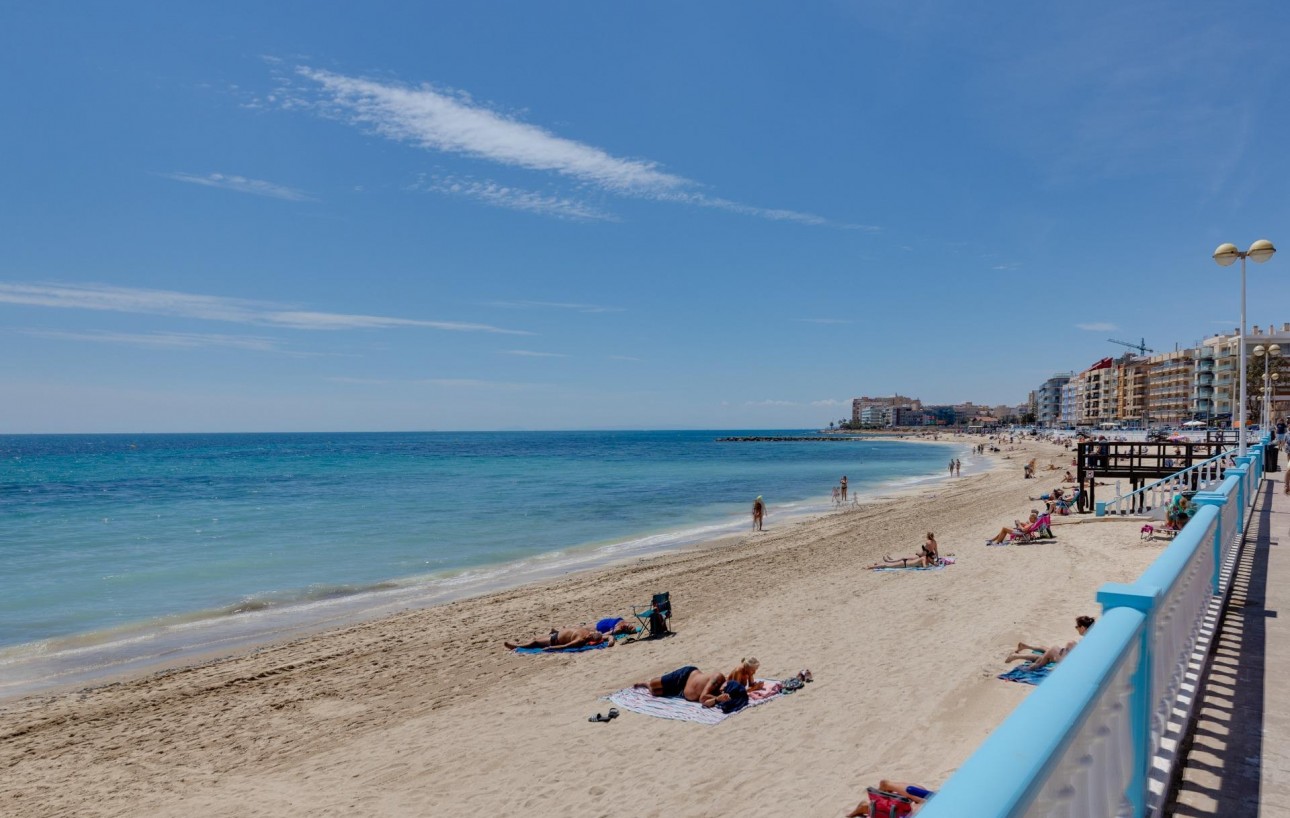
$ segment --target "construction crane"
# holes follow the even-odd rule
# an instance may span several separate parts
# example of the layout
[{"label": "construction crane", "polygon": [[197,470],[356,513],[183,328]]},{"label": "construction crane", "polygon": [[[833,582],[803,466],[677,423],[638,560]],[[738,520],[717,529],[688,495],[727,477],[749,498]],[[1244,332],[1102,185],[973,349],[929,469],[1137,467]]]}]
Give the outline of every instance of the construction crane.
[{"label": "construction crane", "polygon": [[1115,339],[1108,339],[1109,342],[1121,345],[1138,351],[1140,355],[1145,355],[1149,353],[1154,353],[1155,351],[1146,347],[1145,344],[1145,339],[1143,338],[1140,343],[1136,344]]}]

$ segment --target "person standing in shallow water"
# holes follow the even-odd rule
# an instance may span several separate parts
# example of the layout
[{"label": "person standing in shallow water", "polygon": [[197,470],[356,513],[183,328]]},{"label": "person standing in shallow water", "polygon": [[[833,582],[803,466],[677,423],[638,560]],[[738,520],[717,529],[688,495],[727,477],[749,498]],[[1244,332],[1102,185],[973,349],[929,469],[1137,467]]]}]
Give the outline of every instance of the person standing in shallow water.
[{"label": "person standing in shallow water", "polygon": [[758,496],[754,502],[752,508],[752,526],[753,530],[759,531],[763,530],[763,522],[765,514],[765,506],[762,496]]},{"label": "person standing in shallow water", "polygon": [[840,480],[840,486],[841,500],[844,504],[847,500],[848,484],[847,478],[844,474]]}]

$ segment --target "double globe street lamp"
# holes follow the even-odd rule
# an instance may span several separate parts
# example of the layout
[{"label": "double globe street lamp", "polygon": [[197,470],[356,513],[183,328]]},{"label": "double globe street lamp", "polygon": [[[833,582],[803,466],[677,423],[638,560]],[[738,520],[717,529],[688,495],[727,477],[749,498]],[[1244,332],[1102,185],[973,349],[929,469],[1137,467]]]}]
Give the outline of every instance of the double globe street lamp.
[{"label": "double globe street lamp", "polygon": [[1263,385],[1261,389],[1260,416],[1260,430],[1266,431],[1269,424],[1271,412],[1271,398],[1275,383],[1279,378],[1279,373],[1271,373],[1273,359],[1279,356],[1281,352],[1280,344],[1271,344],[1266,348],[1262,345],[1255,346],[1252,351],[1256,358],[1261,358],[1263,365]]},{"label": "double globe street lamp", "polygon": [[1274,246],[1269,240],[1261,239],[1252,243],[1247,251],[1240,251],[1234,244],[1228,243],[1221,244],[1213,253],[1213,258],[1216,263],[1224,267],[1232,265],[1238,258],[1241,262],[1241,290],[1239,360],[1240,420],[1238,438],[1238,456],[1244,456],[1247,452],[1247,429],[1248,425],[1246,368],[1247,364],[1246,339],[1246,258],[1252,259],[1257,263],[1265,263],[1277,252]]}]

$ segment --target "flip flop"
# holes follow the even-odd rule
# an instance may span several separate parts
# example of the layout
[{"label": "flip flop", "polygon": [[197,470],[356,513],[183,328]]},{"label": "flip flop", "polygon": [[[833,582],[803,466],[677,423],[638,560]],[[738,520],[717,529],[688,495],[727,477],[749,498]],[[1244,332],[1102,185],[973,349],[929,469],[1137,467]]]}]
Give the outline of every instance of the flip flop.
[{"label": "flip flop", "polygon": [[607,717],[599,713],[595,714],[597,715],[588,718],[588,722],[609,722],[612,717]]},{"label": "flip flop", "polygon": [[615,708],[610,708],[606,717],[610,720],[619,716],[619,711]]}]

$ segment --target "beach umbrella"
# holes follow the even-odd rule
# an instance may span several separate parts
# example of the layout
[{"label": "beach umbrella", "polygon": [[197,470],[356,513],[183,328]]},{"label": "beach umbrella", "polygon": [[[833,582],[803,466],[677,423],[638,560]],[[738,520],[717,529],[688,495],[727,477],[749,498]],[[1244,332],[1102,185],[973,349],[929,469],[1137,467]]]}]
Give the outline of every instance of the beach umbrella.
[{"label": "beach umbrella", "polygon": [[1192,428],[1203,427],[1207,425],[1206,422],[1198,420],[1192,420],[1194,421],[1189,421],[1182,424],[1185,427]]}]

